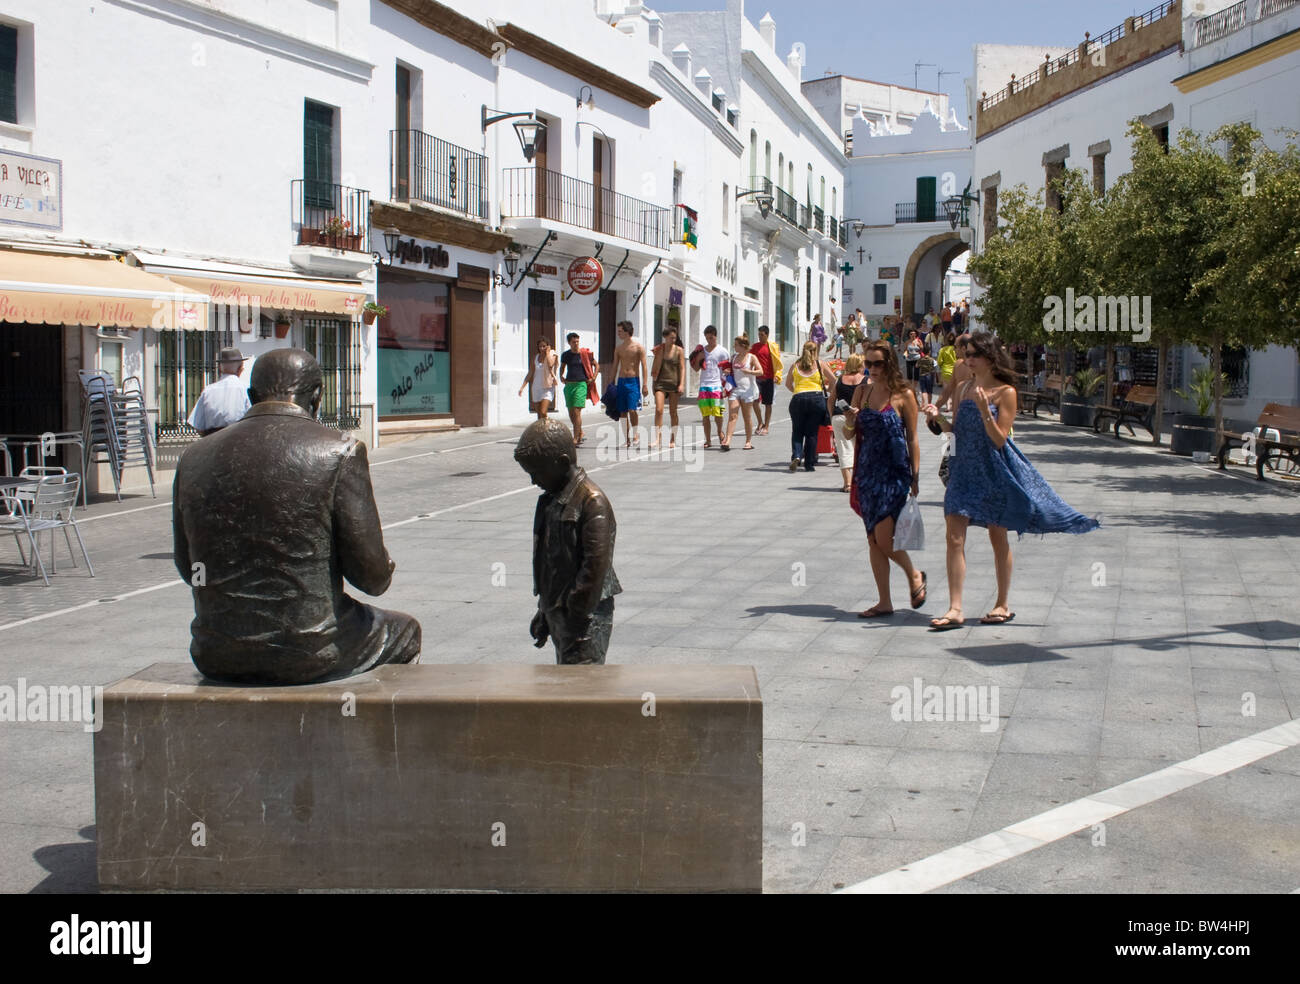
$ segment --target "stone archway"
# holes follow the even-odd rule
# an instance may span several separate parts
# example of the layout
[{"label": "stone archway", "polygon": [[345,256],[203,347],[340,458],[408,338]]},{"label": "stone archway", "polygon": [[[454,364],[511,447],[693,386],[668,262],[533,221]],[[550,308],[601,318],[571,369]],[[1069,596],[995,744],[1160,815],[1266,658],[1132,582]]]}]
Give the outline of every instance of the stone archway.
[{"label": "stone archway", "polygon": [[962,240],[958,232],[954,230],[949,232],[936,234],[922,241],[913,252],[908,262],[904,276],[901,314],[905,320],[911,321],[914,315],[916,273],[923,259],[933,250],[944,248],[944,252],[940,258],[940,268],[946,270],[951,261],[963,252],[970,249],[970,244]]}]

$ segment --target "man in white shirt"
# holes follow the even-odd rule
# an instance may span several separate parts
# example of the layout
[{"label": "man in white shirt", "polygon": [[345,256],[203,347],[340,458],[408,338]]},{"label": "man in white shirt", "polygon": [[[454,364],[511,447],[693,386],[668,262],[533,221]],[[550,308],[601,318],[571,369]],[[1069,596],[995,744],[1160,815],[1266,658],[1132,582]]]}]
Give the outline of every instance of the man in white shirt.
[{"label": "man in white shirt", "polygon": [[245,359],[238,348],[225,348],[220,351],[218,359],[220,376],[216,382],[204,388],[188,420],[189,425],[200,432],[200,436],[207,436],[241,419],[251,406],[247,388],[240,379]]},{"label": "man in white shirt", "polygon": [[704,448],[711,448],[711,419],[716,417],[719,444],[723,437],[723,408],[726,403],[719,363],[729,360],[729,352],[717,343],[717,331],[713,325],[708,325],[704,332],[706,343],[692,354],[691,365],[700,372],[698,396],[698,406],[702,415],[705,439]]}]

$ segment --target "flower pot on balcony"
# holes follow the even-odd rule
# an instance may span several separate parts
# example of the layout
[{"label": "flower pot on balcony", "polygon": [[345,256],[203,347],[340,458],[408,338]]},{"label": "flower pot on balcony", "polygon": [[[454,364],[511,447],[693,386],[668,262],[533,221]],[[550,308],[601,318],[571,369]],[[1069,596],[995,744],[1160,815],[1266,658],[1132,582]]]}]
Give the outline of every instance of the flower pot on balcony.
[{"label": "flower pot on balcony", "polygon": [[1214,428],[1215,420],[1213,416],[1182,413],[1173,414],[1170,443],[1170,449],[1173,453],[1186,456],[1198,451],[1210,452],[1214,450]]},{"label": "flower pot on balcony", "polygon": [[287,321],[277,321],[274,326],[275,336],[279,339],[283,339],[287,337],[291,328],[291,322]]}]

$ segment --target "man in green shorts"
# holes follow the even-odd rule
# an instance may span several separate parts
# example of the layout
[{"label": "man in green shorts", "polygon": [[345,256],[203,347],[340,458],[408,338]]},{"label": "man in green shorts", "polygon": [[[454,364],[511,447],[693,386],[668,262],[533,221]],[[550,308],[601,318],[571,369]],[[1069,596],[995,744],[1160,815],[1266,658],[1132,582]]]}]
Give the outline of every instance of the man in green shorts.
[{"label": "man in green shorts", "polygon": [[575,438],[575,444],[581,445],[585,439],[583,433],[581,415],[588,399],[588,383],[590,378],[579,347],[580,336],[575,332],[570,332],[566,337],[569,349],[561,354],[562,377],[564,396]]}]

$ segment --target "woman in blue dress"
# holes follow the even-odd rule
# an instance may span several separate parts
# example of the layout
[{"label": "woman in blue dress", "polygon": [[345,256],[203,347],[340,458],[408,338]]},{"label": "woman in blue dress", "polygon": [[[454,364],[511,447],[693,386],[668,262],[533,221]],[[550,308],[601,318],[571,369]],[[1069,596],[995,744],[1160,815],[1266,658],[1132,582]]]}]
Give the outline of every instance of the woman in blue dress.
[{"label": "woman in blue dress", "polygon": [[888,617],[894,614],[889,587],[890,559],[899,565],[907,576],[913,609],[925,603],[926,574],[915,569],[907,552],[893,550],[895,524],[908,496],[917,494],[919,473],[918,408],[913,390],[902,375],[893,348],[882,341],[865,344],[865,364],[869,376],[855,388],[849,412],[845,414],[844,430],[855,432],[854,478],[850,504],[863,520],[869,540],[870,563],[880,599],[871,608],[859,613],[860,618]]},{"label": "woman in blue dress", "polygon": [[966,571],[964,549],[969,524],[987,527],[995,559],[997,603],[980,621],[985,624],[1002,624],[1016,617],[1007,604],[1013,563],[1007,534],[1063,532],[1079,534],[1097,529],[1100,523],[1079,513],[1063,502],[1009,439],[1017,411],[1016,378],[1011,360],[1000,342],[989,333],[976,333],[968,340],[966,362],[973,376],[954,393],[955,414],[951,423],[931,404],[923,408],[927,416],[955,438],[944,506],[947,530],[947,566],[951,608],[930,624],[934,630],[955,629],[963,624],[963,587]]}]

